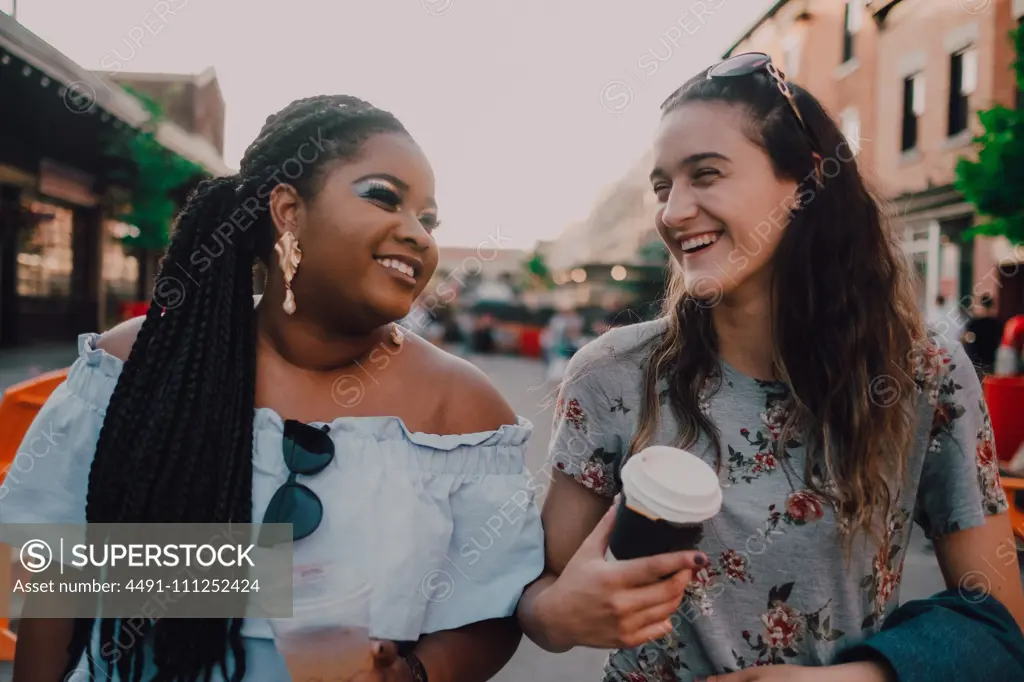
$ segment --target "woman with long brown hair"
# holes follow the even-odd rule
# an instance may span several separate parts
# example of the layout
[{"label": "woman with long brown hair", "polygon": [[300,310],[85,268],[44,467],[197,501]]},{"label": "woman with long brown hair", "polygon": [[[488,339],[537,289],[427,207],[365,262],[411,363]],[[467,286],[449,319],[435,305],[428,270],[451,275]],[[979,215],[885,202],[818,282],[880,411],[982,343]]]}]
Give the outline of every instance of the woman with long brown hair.
[{"label": "woman with long brown hair", "polygon": [[[578,645],[614,649],[606,665],[605,681],[687,680],[751,669],[741,679],[838,681],[896,679],[884,658],[833,665],[837,654],[872,637],[897,605],[903,564],[913,521],[932,539],[948,587],[983,574],[993,596],[1024,624],[1024,603],[988,417],[979,382],[963,348],[928,333],[917,310],[903,257],[858,169],[856,155],[822,106],[809,93],[787,82],[765,54],[742,54],[715,66],[690,80],[667,99],[655,143],[651,185],[658,198],[657,229],[673,257],[670,290],[660,319],[610,331],[575,355],[559,393],[551,455],[556,471],[543,511],[548,567],[520,602],[519,619],[528,635],[546,649],[560,652]],[[720,513],[707,523],[699,550],[614,562],[604,560],[624,460],[651,444],[677,445],[705,459],[717,472],[725,497]]]}]

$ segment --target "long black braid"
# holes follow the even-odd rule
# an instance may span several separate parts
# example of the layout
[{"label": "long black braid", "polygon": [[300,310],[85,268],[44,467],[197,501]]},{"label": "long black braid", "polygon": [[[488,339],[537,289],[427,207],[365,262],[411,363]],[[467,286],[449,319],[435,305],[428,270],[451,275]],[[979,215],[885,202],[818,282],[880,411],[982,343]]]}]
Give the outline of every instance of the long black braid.
[{"label": "long black braid", "polygon": [[[396,117],[359,99],[343,96],[320,96],[296,101],[267,120],[257,139],[247,149],[238,175],[205,181],[191,194],[176,221],[170,246],[161,263],[154,298],[110,400],[89,477],[86,516],[89,523],[252,523],[252,464],[256,353],[256,318],[253,306],[253,268],[257,258],[269,263],[276,234],[266,206],[271,188],[283,182],[291,185],[307,200],[317,193],[325,162],[355,158],[365,140],[378,133],[407,133]],[[219,669],[226,680],[241,682],[246,670],[240,619],[190,619],[134,620],[105,618],[100,621],[100,661],[93,661],[90,644],[96,621],[76,620],[66,675],[75,670],[83,652],[89,651],[90,668],[116,669],[118,680],[141,682],[147,646],[160,673],[153,679],[163,682],[198,682]],[[222,227],[236,217],[235,229]],[[229,672],[229,652],[236,663]]]}]

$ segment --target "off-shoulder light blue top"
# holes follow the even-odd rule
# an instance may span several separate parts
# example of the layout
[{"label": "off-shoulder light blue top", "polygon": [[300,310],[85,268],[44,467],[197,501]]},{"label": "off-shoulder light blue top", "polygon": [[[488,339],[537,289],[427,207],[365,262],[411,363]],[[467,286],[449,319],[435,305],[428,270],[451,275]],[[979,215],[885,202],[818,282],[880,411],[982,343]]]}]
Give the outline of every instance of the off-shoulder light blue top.
[{"label": "off-shoulder light blue top", "polygon": [[[338,455],[323,473],[298,478],[324,501],[324,522],[312,535],[294,544],[295,562],[344,561],[374,575],[370,635],[393,640],[415,640],[425,633],[455,628],[482,620],[512,615],[525,586],[541,574],[544,563],[542,526],[524,456],[533,426],[524,418],[493,431],[453,435],[411,432],[398,417],[341,417],[329,424]],[[84,523],[88,475],[107,406],[123,365],[119,359],[96,347],[98,333],[79,336],[79,357],[70,369],[67,380],[54,391],[35,419],[18,453],[26,465],[15,463],[0,496],[0,523]],[[270,408],[257,408],[254,420],[253,485],[253,521],[261,520],[271,497],[289,475],[282,456],[283,419]],[[249,662],[246,682],[288,680],[267,620],[249,619],[243,628]]]}]

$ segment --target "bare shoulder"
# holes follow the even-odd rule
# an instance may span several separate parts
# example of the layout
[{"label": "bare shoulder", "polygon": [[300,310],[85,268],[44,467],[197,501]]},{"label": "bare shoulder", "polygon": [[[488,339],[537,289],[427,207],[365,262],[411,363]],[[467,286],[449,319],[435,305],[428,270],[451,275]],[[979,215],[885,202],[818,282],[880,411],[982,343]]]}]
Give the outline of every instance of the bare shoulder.
[{"label": "bare shoulder", "polygon": [[145,320],[145,316],[139,316],[120,323],[102,334],[96,343],[96,347],[105,351],[123,361],[127,360],[140,330]]},{"label": "bare shoulder", "polygon": [[502,426],[516,423],[516,414],[510,405],[483,371],[468,361],[428,343],[431,363],[441,380],[440,421],[448,433],[472,433],[495,430]]}]

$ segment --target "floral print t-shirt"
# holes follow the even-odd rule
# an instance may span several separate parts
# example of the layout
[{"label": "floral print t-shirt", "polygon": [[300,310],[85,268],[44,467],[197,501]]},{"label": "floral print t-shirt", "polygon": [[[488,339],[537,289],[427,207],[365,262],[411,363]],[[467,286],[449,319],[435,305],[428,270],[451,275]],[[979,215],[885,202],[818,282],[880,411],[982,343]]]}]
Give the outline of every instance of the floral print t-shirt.
[{"label": "floral print t-shirt", "polygon": [[[960,344],[934,340],[917,354],[917,427],[906,479],[881,543],[859,535],[847,564],[832,505],[809,490],[802,480],[805,450],[798,437],[787,441],[783,456],[778,439],[787,417],[787,389],[783,384],[752,379],[724,363],[699,403],[719,432],[722,450],[720,480],[725,498],[720,513],[707,524],[700,548],[711,560],[710,565],[696,573],[673,620],[674,630],[664,638],[630,650],[612,651],[606,665],[604,682],[684,682],[700,676],[771,664],[827,665],[838,650],[874,634],[897,604],[904,557],[913,521],[921,525],[929,537],[981,525],[987,515],[1005,512],[1008,504],[1000,484],[990,421],[977,375]],[[575,478],[578,483],[609,499],[621,492],[618,471],[639,422],[644,357],[633,348],[664,330],[666,321],[658,320],[612,330],[574,355],[558,398],[550,457],[555,468]],[[663,398],[655,444],[673,444],[679,428],[667,403],[664,382],[658,388]],[[690,450],[715,466],[716,455],[704,434]],[[880,386],[878,400],[893,399]]]}]

